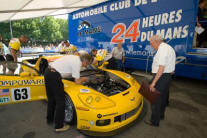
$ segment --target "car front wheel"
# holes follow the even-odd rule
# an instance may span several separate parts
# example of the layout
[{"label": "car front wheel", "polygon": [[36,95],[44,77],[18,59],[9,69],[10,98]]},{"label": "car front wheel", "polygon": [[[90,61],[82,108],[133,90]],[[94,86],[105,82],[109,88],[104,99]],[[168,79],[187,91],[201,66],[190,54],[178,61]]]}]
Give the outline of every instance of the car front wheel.
[{"label": "car front wheel", "polygon": [[65,101],[65,122],[71,124],[75,123],[76,121],[76,114],[74,106],[72,101],[70,97],[66,94],[65,97],[66,98]]}]

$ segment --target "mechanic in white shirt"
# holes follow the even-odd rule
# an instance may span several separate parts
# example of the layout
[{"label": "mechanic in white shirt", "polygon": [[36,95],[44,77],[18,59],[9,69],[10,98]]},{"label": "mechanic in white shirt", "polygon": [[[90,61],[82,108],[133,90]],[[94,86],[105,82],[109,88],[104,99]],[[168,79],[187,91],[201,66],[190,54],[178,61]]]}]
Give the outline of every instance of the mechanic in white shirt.
[{"label": "mechanic in white shirt", "polygon": [[154,126],[159,126],[160,119],[164,119],[165,108],[166,106],[167,96],[169,93],[169,89],[171,78],[171,73],[174,72],[175,68],[176,56],[174,49],[169,45],[166,43],[164,43],[164,39],[160,36],[159,35],[155,35],[150,38],[150,43],[153,48],[157,51],[153,59],[152,68],[152,72],[154,75],[154,77],[150,86],[150,90],[153,91],[156,89],[159,91],[160,91],[160,96],[155,103],[155,104],[152,105],[152,111],[151,120],[147,122],[146,120],[146,123],[151,125]]},{"label": "mechanic in white shirt", "polygon": [[80,77],[80,70],[81,66],[85,67],[91,63],[91,57],[88,53],[83,53],[78,56],[74,55],[67,55],[60,58],[49,64],[48,68],[45,70],[44,75],[46,90],[47,95],[48,99],[47,114],[47,122],[48,124],[53,123],[54,120],[55,122],[55,130],[56,132],[65,131],[69,129],[69,125],[64,125],[65,107],[65,98],[64,85],[62,82],[62,78],[67,76],[71,74],[76,84],[80,84],[89,80],[88,79],[87,77]]}]

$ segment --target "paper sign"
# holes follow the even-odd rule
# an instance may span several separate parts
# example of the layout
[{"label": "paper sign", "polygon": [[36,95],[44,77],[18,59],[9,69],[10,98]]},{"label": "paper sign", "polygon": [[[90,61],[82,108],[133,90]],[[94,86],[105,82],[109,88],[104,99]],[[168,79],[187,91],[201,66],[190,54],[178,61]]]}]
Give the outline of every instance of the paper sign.
[{"label": "paper sign", "polygon": [[202,27],[197,27],[196,25],[195,30],[198,34],[204,33],[203,32],[206,30]]}]

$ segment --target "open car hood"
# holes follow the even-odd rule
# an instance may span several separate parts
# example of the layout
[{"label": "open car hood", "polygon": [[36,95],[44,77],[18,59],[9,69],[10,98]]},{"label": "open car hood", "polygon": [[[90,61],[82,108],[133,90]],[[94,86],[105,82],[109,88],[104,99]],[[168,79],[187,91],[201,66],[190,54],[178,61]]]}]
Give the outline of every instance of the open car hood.
[{"label": "open car hood", "polygon": [[130,87],[130,84],[128,83],[124,80],[118,76],[110,72],[109,72],[102,70],[96,69],[98,70],[86,70],[81,72],[81,75],[82,77],[85,76],[89,77],[89,82],[84,83],[84,86],[86,86],[95,90],[107,96],[111,96],[117,94],[126,90]]}]

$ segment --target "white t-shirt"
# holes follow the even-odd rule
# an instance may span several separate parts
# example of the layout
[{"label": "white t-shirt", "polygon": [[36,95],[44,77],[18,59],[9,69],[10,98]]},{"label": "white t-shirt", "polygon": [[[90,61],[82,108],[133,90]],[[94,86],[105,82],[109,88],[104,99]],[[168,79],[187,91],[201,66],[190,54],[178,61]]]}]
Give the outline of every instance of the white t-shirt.
[{"label": "white t-shirt", "polygon": [[174,71],[175,69],[176,56],[175,53],[174,49],[169,45],[165,43],[161,43],[159,47],[158,46],[158,50],[153,59],[152,69],[152,73],[157,73],[158,69],[159,69],[159,65],[161,65],[165,67],[163,73],[170,73]]},{"label": "white t-shirt", "polygon": [[64,44],[60,43],[57,48],[58,50],[58,52],[62,52],[64,48]]},{"label": "white t-shirt", "polygon": [[64,56],[58,59],[53,62],[52,61],[49,65],[53,68],[55,69],[61,74],[62,78],[70,77],[72,75],[73,78],[79,79],[80,77],[80,69],[82,65],[82,63],[79,56],[73,55],[68,55]]},{"label": "white t-shirt", "polygon": [[9,49],[4,43],[0,42],[0,55],[4,55],[11,54]]},{"label": "white t-shirt", "polygon": [[115,59],[122,60],[122,57],[125,56],[124,49],[122,48],[119,49],[118,47],[114,47],[112,51],[112,55]]}]

